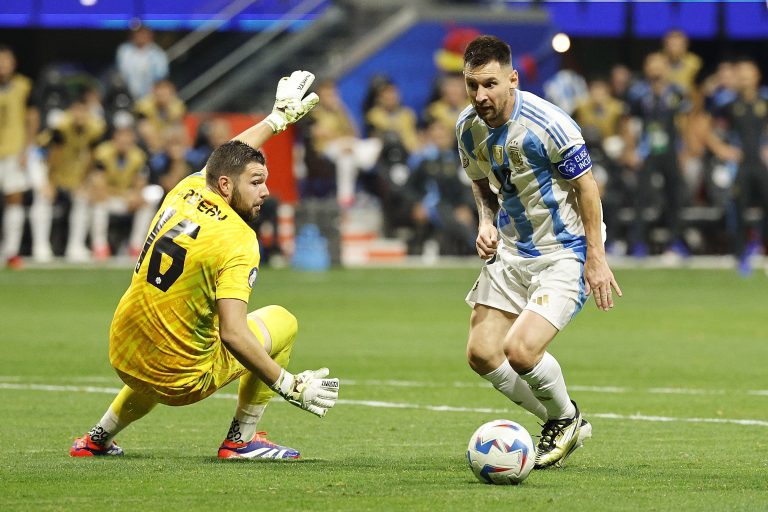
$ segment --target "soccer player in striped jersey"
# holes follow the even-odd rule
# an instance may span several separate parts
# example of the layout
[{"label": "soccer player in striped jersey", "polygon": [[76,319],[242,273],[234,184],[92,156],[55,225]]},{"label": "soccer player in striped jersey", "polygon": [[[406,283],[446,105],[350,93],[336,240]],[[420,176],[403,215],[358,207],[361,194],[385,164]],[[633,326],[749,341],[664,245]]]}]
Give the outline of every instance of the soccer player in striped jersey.
[{"label": "soccer player in striped jersey", "polygon": [[159,403],[176,407],[200,401],[240,377],[237,409],[226,438],[218,450],[218,458],[299,458],[297,450],[274,444],[256,432],[256,426],[275,391],[292,404],[321,417],[337,402],[339,380],[327,378],[328,370],[307,371],[294,375],[286,370],[297,331],[297,320],[281,306],[269,306],[247,313],[248,300],[257,277],[259,262],[258,241],[248,222],[254,219],[268,194],[266,182],[268,175],[263,154],[257,149],[272,136],[304,116],[319,101],[314,92],[301,100],[315,77],[307,71],[298,71],[280,80],[274,111],[265,119],[215,150],[203,171],[185,178],[168,194],[155,218],[133,273],[131,284],[119,303],[110,330],[110,362],[125,385],[100,420],[87,434],[75,440],[69,454],[75,456],[122,455],[122,450],[113,440],[117,433],[152,410]]},{"label": "soccer player in striped jersey", "polygon": [[606,311],[613,307],[612,287],[620,297],[621,291],[607,263],[604,250],[604,228],[598,188],[591,172],[591,161],[579,128],[560,108],[532,94],[518,89],[518,72],[512,68],[510,46],[494,36],[479,36],[467,46],[464,57],[464,77],[471,104],[460,116],[456,128],[461,163],[470,179],[480,218],[476,246],[479,256],[487,261],[466,300],[473,307],[467,351],[470,367],[511,400],[544,421],[536,456],[536,468],[562,465],[567,457],[591,435],[591,427],[568,394],[560,365],[546,349],[554,338],[583,306],[591,292],[599,309]]}]

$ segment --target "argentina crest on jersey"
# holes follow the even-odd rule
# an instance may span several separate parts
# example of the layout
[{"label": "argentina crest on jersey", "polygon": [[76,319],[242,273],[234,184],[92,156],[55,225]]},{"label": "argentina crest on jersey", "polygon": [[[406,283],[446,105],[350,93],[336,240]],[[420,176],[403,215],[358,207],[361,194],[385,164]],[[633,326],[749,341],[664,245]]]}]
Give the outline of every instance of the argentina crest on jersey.
[{"label": "argentina crest on jersey", "polygon": [[507,148],[509,155],[509,159],[516,172],[520,173],[524,171],[524,162],[520,145],[520,141],[517,139],[512,139],[508,145]]}]

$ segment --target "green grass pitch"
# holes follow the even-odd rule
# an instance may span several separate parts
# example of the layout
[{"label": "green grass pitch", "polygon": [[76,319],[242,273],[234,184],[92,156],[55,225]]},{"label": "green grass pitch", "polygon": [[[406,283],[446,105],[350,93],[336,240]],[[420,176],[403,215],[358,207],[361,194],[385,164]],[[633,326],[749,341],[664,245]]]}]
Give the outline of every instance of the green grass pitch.
[{"label": "green grass pitch", "polygon": [[466,466],[465,449],[470,434],[483,422],[504,417],[523,423],[532,433],[539,433],[535,419],[509,403],[469,370],[464,358],[469,309],[462,300],[476,275],[476,268],[412,270],[394,269],[342,270],[319,274],[262,269],[250,305],[283,304],[299,317],[300,331],[290,368],[295,371],[327,365],[342,380],[341,401],[323,421],[279,401],[270,406],[260,427],[275,441],[301,449],[304,458],[295,462],[220,462],[214,458],[235,407],[233,386],[198,404],[180,408],[160,407],[117,437],[127,456],[117,460],[70,459],[69,444],[98,420],[120,385],[107,360],[107,332],[112,313],[130,278],[130,270],[34,270],[0,273],[0,511],[208,510],[407,511],[700,510],[768,510],[768,279],[761,273],[745,281],[732,271],[674,270],[623,270],[616,273],[625,294],[611,313],[599,312],[591,301],[550,347],[562,365],[572,394],[594,426],[594,438],[572,456],[564,470],[535,471],[520,487],[499,487],[479,484]]}]

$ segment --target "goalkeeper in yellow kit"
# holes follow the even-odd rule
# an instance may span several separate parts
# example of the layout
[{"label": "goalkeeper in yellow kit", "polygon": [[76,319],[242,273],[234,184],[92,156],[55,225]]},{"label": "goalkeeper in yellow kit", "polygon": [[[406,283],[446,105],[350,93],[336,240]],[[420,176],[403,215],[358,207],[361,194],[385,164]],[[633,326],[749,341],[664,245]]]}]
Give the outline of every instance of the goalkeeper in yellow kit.
[{"label": "goalkeeper in yellow kit", "polygon": [[310,111],[319,100],[314,93],[304,96],[314,80],[312,73],[298,70],[278,83],[275,110],[265,119],[215,150],[203,171],[185,178],[169,193],[154,218],[131,281],[116,310],[110,331],[110,361],[125,385],[100,420],[88,433],[75,440],[69,454],[73,456],[123,455],[123,450],[112,441],[117,433],[152,410],[159,403],[175,406],[198,402],[239,377],[238,407],[226,438],[217,452],[220,458],[299,458],[297,450],[274,444],[256,432],[256,426],[275,391],[289,402],[322,418],[338,398],[338,379],[329,379],[327,368],[293,375],[286,370],[297,331],[297,320],[281,306],[269,306],[247,313],[247,303],[258,273],[259,253],[256,235],[246,223],[255,218],[268,195],[265,156],[256,148]]}]

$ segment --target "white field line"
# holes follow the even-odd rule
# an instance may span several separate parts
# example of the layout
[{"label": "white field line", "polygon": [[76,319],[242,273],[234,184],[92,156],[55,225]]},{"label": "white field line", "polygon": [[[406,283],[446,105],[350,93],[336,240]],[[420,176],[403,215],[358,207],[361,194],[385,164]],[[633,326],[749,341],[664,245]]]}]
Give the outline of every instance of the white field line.
[{"label": "white field line", "polygon": [[[740,395],[744,394],[752,396],[768,396],[768,390],[734,390],[695,388],[658,387],[648,388],[637,388],[614,386],[594,386],[568,385],[569,391],[595,393],[618,394],[638,393],[644,394],[696,395],[707,396]],[[387,380],[369,379],[363,380],[341,379],[341,383],[346,386],[394,387],[417,388],[491,388],[490,384],[479,379],[475,382],[456,381],[447,383],[443,382],[400,380]],[[116,382],[116,377],[110,376],[80,376],[61,379],[67,382],[77,383],[82,382],[112,384]],[[24,382],[34,378],[42,380],[47,379],[43,376],[0,376],[0,382]]]},{"label": "white field line", "polygon": [[71,385],[57,385],[39,384],[17,383],[7,383],[0,383],[0,389],[19,390],[45,391],[54,392],[68,392],[91,393],[117,394],[122,388],[112,387],[79,386]]},{"label": "white field line", "polygon": [[[768,396],[768,390],[729,391],[721,389],[683,388],[664,387],[652,388],[637,388],[610,386],[591,386],[567,385],[570,391],[616,394],[635,393],[660,394],[699,395],[716,395],[739,394],[745,393],[749,395],[762,396]],[[421,381],[379,380],[351,380],[343,379],[341,383],[345,385],[425,388],[443,388],[447,387],[460,388],[490,388],[491,384],[481,381],[472,383],[468,382],[459,382],[445,383]]]},{"label": "white field line", "polygon": [[[593,418],[610,419],[632,421],[702,423],[768,427],[768,421],[753,419],[702,418],[693,418],[643,415],[639,414],[625,415],[613,413],[597,413],[589,412],[588,416]],[[509,414],[509,409],[462,407],[443,405],[427,405],[399,402],[339,399],[338,404],[345,405],[393,409],[424,410],[438,412],[457,412],[491,414]],[[64,386],[41,384],[7,383],[0,383],[0,389],[17,390],[28,390],[50,392],[72,392],[114,394],[118,393],[120,388],[86,386],[76,386],[68,385]],[[219,399],[236,400],[238,395],[227,393],[219,393],[211,396]]]}]

